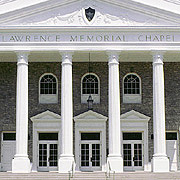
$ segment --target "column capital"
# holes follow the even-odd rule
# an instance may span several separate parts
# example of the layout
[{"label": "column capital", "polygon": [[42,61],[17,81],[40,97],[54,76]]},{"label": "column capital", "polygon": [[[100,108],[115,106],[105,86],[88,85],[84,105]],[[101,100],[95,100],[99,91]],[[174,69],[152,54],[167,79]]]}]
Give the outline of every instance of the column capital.
[{"label": "column capital", "polygon": [[157,64],[155,65],[159,64],[163,64],[163,56],[165,52],[166,51],[151,51],[151,53],[153,57],[153,65],[154,65]]},{"label": "column capital", "polygon": [[153,62],[156,62],[160,60],[163,61],[163,56],[166,51],[160,50],[156,50],[158,51],[153,50],[152,52],[151,50],[151,53],[153,57]]},{"label": "column capital", "polygon": [[74,53],[73,51],[59,51],[59,52],[62,57],[62,65],[67,64],[72,64],[72,57]]},{"label": "column capital", "polygon": [[119,59],[120,51],[106,51],[107,54],[109,58],[108,63],[109,61],[109,65],[112,64],[119,64]]},{"label": "column capital", "polygon": [[59,51],[59,52],[62,57],[62,59],[66,59],[67,58],[72,59],[72,57],[74,53],[74,51]]},{"label": "column capital", "polygon": [[30,51],[15,51],[15,52],[17,56],[17,65],[24,64],[28,65],[28,57],[30,53]]}]

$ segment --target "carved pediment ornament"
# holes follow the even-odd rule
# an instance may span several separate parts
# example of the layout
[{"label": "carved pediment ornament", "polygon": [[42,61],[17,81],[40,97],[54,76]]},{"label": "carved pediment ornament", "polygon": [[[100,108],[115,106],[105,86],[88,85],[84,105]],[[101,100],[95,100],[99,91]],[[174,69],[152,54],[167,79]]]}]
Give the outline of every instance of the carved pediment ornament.
[{"label": "carved pediment ornament", "polygon": [[23,25],[53,25],[73,25],[71,24],[78,25],[116,25],[121,26],[126,25],[124,26],[133,25],[144,25],[159,24],[154,19],[150,18],[143,19],[139,19],[139,20],[129,16],[129,14],[125,14],[119,15],[119,17],[108,14],[103,14],[97,11],[95,13],[95,9],[93,9],[89,7],[88,9],[84,9],[78,10],[72,13],[65,15],[63,15],[59,14],[55,16],[43,21],[33,22],[32,21],[28,23],[27,22]]}]

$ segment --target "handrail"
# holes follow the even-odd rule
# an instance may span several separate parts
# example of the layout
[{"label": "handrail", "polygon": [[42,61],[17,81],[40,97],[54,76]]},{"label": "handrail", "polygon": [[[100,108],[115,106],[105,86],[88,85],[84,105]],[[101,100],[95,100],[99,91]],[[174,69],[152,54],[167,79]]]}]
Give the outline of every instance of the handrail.
[{"label": "handrail", "polygon": [[108,160],[107,165],[106,178],[107,179],[108,177],[108,180],[111,176],[111,171],[113,174],[113,180],[115,180],[115,171],[111,169],[111,167],[109,162]]},{"label": "handrail", "polygon": [[76,163],[72,162],[72,166],[70,171],[68,171],[69,175],[69,180],[71,180],[72,177],[73,179],[75,168],[75,164]]}]

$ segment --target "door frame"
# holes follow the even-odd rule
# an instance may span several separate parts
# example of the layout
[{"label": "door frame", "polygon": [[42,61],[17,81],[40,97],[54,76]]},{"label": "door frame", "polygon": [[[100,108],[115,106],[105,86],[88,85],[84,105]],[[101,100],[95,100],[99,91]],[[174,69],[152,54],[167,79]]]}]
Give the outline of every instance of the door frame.
[{"label": "door frame", "polygon": [[[132,157],[134,153],[133,149],[134,151],[134,146],[132,149],[132,145],[137,144],[142,144],[142,166],[140,167],[135,167],[134,165],[132,166],[131,166],[127,167],[129,166],[124,166],[124,170],[127,171],[134,171],[143,170],[144,164],[144,147],[143,138],[142,136],[142,140],[123,140],[123,144],[131,144],[131,151],[133,152],[132,155]],[[133,164],[133,159],[132,162]],[[123,146],[122,147],[123,149]]]},{"label": "door frame", "polygon": [[[101,138],[99,139],[101,140],[81,140],[80,147],[80,153],[79,160],[81,165],[81,144],[87,144],[91,145],[89,147],[89,154],[91,157],[92,153],[92,144],[100,144],[100,157],[101,155],[100,160],[100,166],[98,167],[93,167],[91,163],[91,165],[92,166],[86,167],[82,167],[80,164],[80,170],[83,171],[101,171],[102,163],[102,145]],[[88,162],[92,163],[90,161]],[[101,137],[101,133],[100,136]]]},{"label": "door frame", "polygon": [[80,164],[80,151],[81,137],[81,133],[100,133],[101,147],[101,154],[102,152],[101,161],[101,170],[99,171],[106,171],[106,125],[107,117],[104,116],[91,110],[90,110],[75,117],[74,116],[75,126],[75,155],[76,167],[76,171],[81,171]]},{"label": "door frame", "polygon": [[[177,145],[176,144],[177,147],[177,171],[178,171],[180,166],[179,155],[179,132],[174,130],[170,131],[172,130],[169,130],[165,132],[168,133],[176,133],[177,135],[177,141],[176,139]],[[167,140],[166,138],[166,155],[167,153],[167,141],[173,141],[171,140]],[[172,171],[171,168],[170,171]],[[174,141],[175,141],[175,140],[174,139]],[[169,161],[169,163],[170,163],[170,162]]]},{"label": "door frame", "polygon": [[[49,155],[50,145],[51,144],[57,144],[58,147],[58,141],[54,140],[51,141],[49,140],[44,141],[46,140],[39,140],[38,143],[38,152],[39,150],[39,144],[47,144],[47,157]],[[39,167],[39,164],[38,167],[38,171],[58,171],[58,164],[57,167],[52,167],[52,169],[49,165],[49,162],[47,161],[48,164],[46,168],[44,167]],[[39,163],[39,151],[38,153],[38,165]],[[58,158],[57,161],[58,163]]]},{"label": "door frame", "polygon": [[[16,152],[16,138],[15,140],[11,140],[5,141],[3,139],[3,134],[6,133],[11,133],[15,134],[16,137],[16,131],[2,131],[1,134],[1,160],[0,167],[0,171],[4,171],[3,166],[3,158],[4,154],[3,153],[3,149],[4,143],[8,143],[9,144],[13,143],[13,144],[15,147],[15,151],[14,156]],[[11,162],[12,164],[12,161]]]},{"label": "door frame", "polygon": [[[144,149],[143,148],[144,156],[144,160],[143,164],[144,164],[143,170],[146,171],[151,171],[151,167],[149,166],[150,162],[149,163],[148,148],[148,123],[150,119],[151,118],[147,116],[136,111],[132,110],[126,113],[121,115],[121,132],[142,132],[143,143]],[[121,140],[121,148],[123,145],[123,140]],[[121,149],[121,150],[123,154],[122,147]]]},{"label": "door frame", "polygon": [[60,135],[61,129],[61,116],[52,112],[47,110],[47,111],[44,112],[30,118],[33,123],[33,159],[32,170],[33,172],[37,172],[38,170],[38,140],[39,142],[38,135],[40,133],[58,133],[58,159],[59,159],[61,152],[61,150],[60,145],[62,140]]}]

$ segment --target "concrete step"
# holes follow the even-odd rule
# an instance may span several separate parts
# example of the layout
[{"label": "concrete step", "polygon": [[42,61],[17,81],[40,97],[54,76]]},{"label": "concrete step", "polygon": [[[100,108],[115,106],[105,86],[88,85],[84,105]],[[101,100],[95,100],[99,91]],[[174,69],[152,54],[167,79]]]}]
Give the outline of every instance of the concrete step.
[{"label": "concrete step", "polygon": [[[103,172],[76,172],[71,180],[180,180],[180,172],[160,173],[156,173],[148,172],[150,173],[144,172],[127,172],[115,174],[111,174],[110,177],[107,178],[105,173]],[[69,174],[62,174],[55,172],[41,172],[25,174],[16,174],[7,172],[0,172],[0,180],[69,180]]]},{"label": "concrete step", "polygon": [[[174,180],[172,179],[176,180],[180,180],[180,172],[176,172],[164,173],[155,173],[149,172],[151,173],[144,172],[140,173],[136,172],[131,173],[123,172],[125,173],[115,174],[114,176],[115,180]],[[111,179],[113,179],[113,175],[111,173]]]}]

